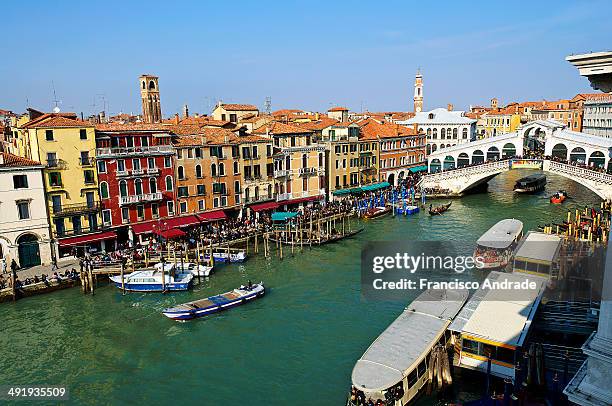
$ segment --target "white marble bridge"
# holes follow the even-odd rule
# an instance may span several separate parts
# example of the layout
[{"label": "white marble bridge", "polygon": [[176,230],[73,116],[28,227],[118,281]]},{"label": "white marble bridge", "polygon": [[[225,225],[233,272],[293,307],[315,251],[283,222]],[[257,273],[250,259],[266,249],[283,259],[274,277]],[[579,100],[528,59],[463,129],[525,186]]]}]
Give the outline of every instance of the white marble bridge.
[{"label": "white marble bridge", "polygon": [[[609,168],[611,163],[609,151],[612,146],[612,139],[603,138],[567,130],[563,125],[552,121],[535,121],[522,126],[518,131],[439,150],[428,156],[429,174],[425,175],[419,183],[419,187],[447,189],[454,194],[460,195],[488,181],[500,173],[517,166],[517,161],[509,158],[523,156],[525,145],[543,145],[545,156],[576,163],[589,165],[594,168]],[[542,170],[555,173],[582,184],[604,199],[612,199],[612,175],[607,173],[549,159],[535,161]]]}]

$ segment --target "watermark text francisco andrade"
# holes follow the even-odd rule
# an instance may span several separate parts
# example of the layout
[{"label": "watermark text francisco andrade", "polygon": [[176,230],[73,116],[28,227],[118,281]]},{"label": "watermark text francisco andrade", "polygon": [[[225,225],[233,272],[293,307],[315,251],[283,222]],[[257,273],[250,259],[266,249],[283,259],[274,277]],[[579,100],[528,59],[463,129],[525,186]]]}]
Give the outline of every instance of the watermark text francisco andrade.
[{"label": "watermark text francisco andrade", "polygon": [[387,281],[380,278],[375,278],[372,283],[373,288],[377,290],[421,290],[426,289],[443,290],[447,289],[456,290],[464,289],[471,290],[476,290],[480,288],[494,290],[532,290],[537,289],[538,285],[535,281],[527,279],[520,281],[510,281],[506,280],[500,281],[493,281],[486,279],[481,283],[477,281],[467,281],[456,279],[448,281],[432,281],[426,278],[420,278],[416,280],[412,279],[403,278],[399,280],[391,281]]}]

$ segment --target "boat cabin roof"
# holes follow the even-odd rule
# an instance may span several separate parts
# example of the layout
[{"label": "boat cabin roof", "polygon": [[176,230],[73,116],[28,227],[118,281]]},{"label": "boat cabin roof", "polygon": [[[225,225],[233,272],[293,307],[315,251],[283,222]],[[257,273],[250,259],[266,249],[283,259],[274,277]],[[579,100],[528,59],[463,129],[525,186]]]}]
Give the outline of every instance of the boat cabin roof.
[{"label": "boat cabin roof", "polygon": [[449,322],[459,311],[469,295],[466,290],[428,290],[419,295],[402,313],[370,346],[356,364],[352,373],[352,381],[354,386],[364,391],[382,391],[400,382],[435,343],[438,336],[445,331]]},{"label": "boat cabin roof", "polygon": [[521,233],[523,228],[523,224],[520,220],[514,219],[503,219],[495,224],[480,237],[477,242],[477,245],[488,248],[500,249],[504,249],[509,247]]},{"label": "boat cabin roof", "polygon": [[529,231],[520,243],[515,253],[515,259],[520,259],[522,260],[551,263],[555,260],[561,247],[562,239],[556,235],[533,231]]},{"label": "boat cabin roof", "polygon": [[492,271],[486,279],[492,282],[522,282],[526,280],[535,282],[536,289],[490,289],[481,285],[449,327],[451,331],[459,332],[464,336],[471,336],[475,338],[519,347],[523,344],[544,291],[546,278],[519,273],[509,273]]}]

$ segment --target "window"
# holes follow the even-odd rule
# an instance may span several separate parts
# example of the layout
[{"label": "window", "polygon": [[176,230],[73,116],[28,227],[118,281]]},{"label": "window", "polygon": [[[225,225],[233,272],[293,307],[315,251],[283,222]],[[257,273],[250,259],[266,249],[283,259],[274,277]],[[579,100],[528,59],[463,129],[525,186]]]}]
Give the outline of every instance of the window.
[{"label": "window", "polygon": [[187,211],[187,202],[183,201],[184,202],[180,202],[179,205],[180,213],[186,213]]},{"label": "window", "polygon": [[187,156],[189,159],[193,159],[193,149],[189,148],[188,150],[187,148]]},{"label": "window", "polygon": [[225,172],[224,163],[219,163],[219,176],[224,176],[225,174]]},{"label": "window", "polygon": [[134,171],[139,171],[141,169],[140,160],[141,159],[133,159],[132,163],[132,167]]},{"label": "window", "polygon": [[195,148],[195,157],[198,158],[202,158],[202,149],[198,147],[199,148]]},{"label": "window", "polygon": [[149,192],[152,193],[157,193],[157,183],[155,178],[150,178],[149,181]]},{"label": "window", "polygon": [[204,195],[205,193],[205,185],[197,185],[197,194],[200,195]]},{"label": "window", "polygon": [[111,225],[111,211],[110,209],[106,209],[102,211],[102,219],[103,225],[107,225],[105,226]]},{"label": "window", "polygon": [[45,132],[45,136],[47,141],[53,141],[54,139],[54,137],[53,130],[46,130]]},{"label": "window", "polygon": [[124,197],[128,195],[127,184],[128,183],[124,180],[123,180],[119,182],[120,196],[123,197]]},{"label": "window", "polygon": [[84,183],[87,184],[93,184],[94,182],[94,171],[92,170],[85,170],[84,173]]},{"label": "window", "polygon": [[267,157],[271,157],[272,155],[272,147],[271,145],[267,145],[266,148],[266,153]]},{"label": "window", "polygon": [[55,219],[54,222],[57,236],[63,236],[65,233],[65,226],[64,219],[62,218],[58,219]]},{"label": "window", "polygon": [[55,187],[61,187],[62,183],[61,178],[61,174],[58,172],[50,172],[49,175],[49,182],[50,186]]},{"label": "window", "polygon": [[143,220],[144,218],[144,206],[142,205],[137,205],[137,214],[138,220]]},{"label": "window", "polygon": [[234,184],[234,193],[239,193],[241,192],[240,187],[240,183],[237,179]]},{"label": "window", "polygon": [[81,151],[80,154],[80,164],[83,165],[90,165],[89,151]]},{"label": "window", "polygon": [[425,373],[427,368],[426,361],[426,359],[423,359],[420,364],[419,364],[417,369],[418,373],[419,378],[420,377],[424,376]]},{"label": "window", "polygon": [[125,161],[123,160],[117,160],[117,172],[125,172]]},{"label": "window", "polygon": [[100,195],[102,199],[106,199],[109,198],[109,191],[107,182],[101,182],[100,185]]},{"label": "window", "polygon": [[80,139],[82,140],[86,140],[87,138],[87,130],[85,129],[81,129],[79,130],[80,134]]},{"label": "window", "polygon": [[52,167],[57,167],[59,163],[57,159],[57,154],[54,152],[48,152],[47,155],[47,167],[54,168]]},{"label": "window", "polygon": [[17,201],[18,216],[20,220],[28,219],[30,218],[29,209],[29,201]]},{"label": "window", "polygon": [[417,371],[415,368],[408,376],[408,388],[410,388],[413,386],[414,386],[418,379],[417,375]]},{"label": "window", "polygon": [[53,213],[56,213],[61,212],[62,208],[61,200],[61,196],[59,195],[52,195],[51,198],[52,203]]},{"label": "window", "polygon": [[134,185],[135,183],[135,194],[137,195],[141,195],[143,194],[142,181],[141,179],[136,179]]},{"label": "window", "polygon": [[159,208],[157,203],[153,203],[152,205],[151,203],[151,209],[153,218],[158,218],[159,216]]},{"label": "window", "polygon": [[185,179],[185,175],[183,166],[178,166],[177,171],[178,175],[178,179],[180,180],[184,180]]},{"label": "window", "polygon": [[195,168],[196,177],[198,178],[202,178],[202,170],[201,165],[197,164]]},{"label": "window", "polygon": [[15,175],[13,176],[13,180],[14,188],[17,189],[24,188],[28,188],[28,184],[27,175]]},{"label": "window", "polygon": [[106,173],[106,162],[102,160],[98,161],[97,162],[98,173]]},{"label": "window", "polygon": [[169,174],[165,179],[166,187],[166,191],[172,191],[173,189],[173,181],[171,176]]},{"label": "window", "polygon": [[170,168],[172,166],[171,163],[171,158],[169,156],[165,156],[164,159],[164,167],[166,168]]},{"label": "window", "polygon": [[198,210],[200,211],[204,211],[205,209],[205,200],[199,200],[198,203]]},{"label": "window", "polygon": [[123,207],[125,208],[122,208],[122,222],[124,223],[128,223],[129,221],[129,210],[127,207]]},{"label": "window", "polygon": [[222,121],[226,121],[226,114],[221,114],[221,119]]},{"label": "window", "polygon": [[153,169],[156,168],[155,162],[155,158],[151,157],[150,156],[147,160],[147,166],[149,169]]},{"label": "window", "polygon": [[[302,188],[304,192],[308,191],[308,178],[303,178],[302,183],[303,183]],[[343,176],[346,178],[346,175]],[[346,181],[345,182],[346,184]]]},{"label": "window", "polygon": [[230,119],[229,121],[235,123],[237,122],[237,115],[232,113],[232,114],[229,115]]},{"label": "window", "polygon": [[168,214],[169,216],[174,215],[174,202],[170,201],[168,201],[167,204],[167,208]]},{"label": "window", "polygon": [[213,193],[218,194],[226,194],[226,187],[225,183],[213,183]]},{"label": "window", "polygon": [[178,187],[178,197],[188,197],[189,193],[188,191],[188,187],[186,186],[182,186]]},{"label": "window", "polygon": [[216,164],[211,164],[211,175],[214,176],[212,177],[217,176]]},{"label": "window", "polygon": [[234,172],[232,173],[236,174],[239,174],[239,165],[237,161],[236,160],[233,164],[233,168]]},{"label": "window", "polygon": [[141,138],[141,146],[144,147],[148,147],[149,145],[149,141],[148,137],[144,136],[142,137]]},{"label": "window", "polygon": [[72,223],[73,233],[76,234],[80,234],[82,231],[81,216],[76,216],[72,217]]}]

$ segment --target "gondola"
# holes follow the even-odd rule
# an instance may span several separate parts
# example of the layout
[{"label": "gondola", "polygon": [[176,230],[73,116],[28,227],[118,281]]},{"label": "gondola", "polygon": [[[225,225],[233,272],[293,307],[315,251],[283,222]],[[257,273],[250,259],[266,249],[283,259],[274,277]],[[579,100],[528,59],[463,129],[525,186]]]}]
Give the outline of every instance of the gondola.
[{"label": "gondola", "polygon": [[438,206],[434,208],[430,205],[429,212],[430,215],[440,215],[445,212],[449,209],[452,203],[452,202],[445,205]]}]

